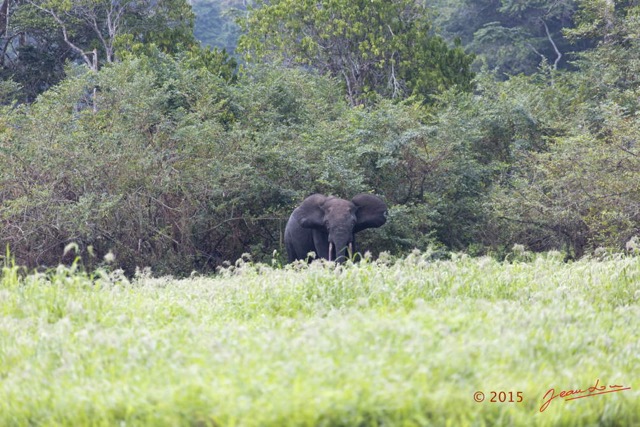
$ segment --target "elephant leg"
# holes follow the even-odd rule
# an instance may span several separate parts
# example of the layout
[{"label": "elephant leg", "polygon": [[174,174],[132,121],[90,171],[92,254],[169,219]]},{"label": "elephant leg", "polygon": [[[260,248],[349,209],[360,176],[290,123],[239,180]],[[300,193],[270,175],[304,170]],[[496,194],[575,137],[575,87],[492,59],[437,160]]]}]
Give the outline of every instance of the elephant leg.
[{"label": "elephant leg", "polygon": [[352,240],[350,244],[350,252],[351,250],[350,256],[353,259],[354,254],[357,253],[357,248],[356,243],[355,232],[352,237]]},{"label": "elephant leg", "polygon": [[316,256],[317,258],[321,258],[328,259],[329,257],[329,242],[328,233],[320,230],[313,230],[313,243],[315,248]]},{"label": "elephant leg", "polygon": [[288,257],[288,262],[291,263],[298,259],[294,244],[289,240],[287,240],[285,245]]},{"label": "elephant leg", "polygon": [[309,252],[315,251],[313,238],[311,230],[298,227],[292,227],[287,231],[285,233],[285,245],[290,263],[296,260],[307,260]]}]

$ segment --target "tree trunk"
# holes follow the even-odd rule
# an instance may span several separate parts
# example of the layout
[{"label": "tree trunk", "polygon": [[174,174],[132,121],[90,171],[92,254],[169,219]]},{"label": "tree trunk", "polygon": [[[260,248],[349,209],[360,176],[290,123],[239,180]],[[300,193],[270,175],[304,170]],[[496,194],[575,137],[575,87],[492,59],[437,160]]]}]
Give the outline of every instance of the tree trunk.
[{"label": "tree trunk", "polygon": [[612,42],[614,38],[615,18],[615,0],[604,0],[605,5],[603,13],[604,26],[604,42],[608,44]]},{"label": "tree trunk", "polygon": [[9,17],[8,12],[9,0],[4,0],[0,6],[0,37],[4,36],[6,34],[8,27],[8,21]]}]

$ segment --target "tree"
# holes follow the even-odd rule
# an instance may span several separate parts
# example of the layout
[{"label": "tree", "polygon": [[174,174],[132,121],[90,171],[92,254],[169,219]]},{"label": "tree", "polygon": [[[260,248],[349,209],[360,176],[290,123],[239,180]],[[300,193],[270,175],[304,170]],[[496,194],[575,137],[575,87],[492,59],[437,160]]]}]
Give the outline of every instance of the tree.
[{"label": "tree", "polygon": [[21,86],[19,99],[23,102],[32,102],[38,94],[59,82],[65,75],[65,64],[69,61],[81,61],[93,70],[104,64],[112,62],[125,50],[135,46],[152,44],[164,52],[174,53],[183,48],[190,49],[198,44],[192,33],[194,17],[187,0],[80,0],[76,1],[52,0],[0,0],[0,79],[13,80]]},{"label": "tree", "polygon": [[454,85],[468,90],[473,76],[469,69],[472,59],[458,46],[451,48],[439,37],[432,33],[427,9],[414,0],[323,0],[319,1],[274,0],[258,2],[258,7],[248,9],[248,15],[239,22],[246,33],[240,38],[239,49],[251,60],[281,61],[284,65],[309,67],[321,74],[328,74],[344,81],[348,100],[354,105],[364,102],[375,94],[390,98],[402,98],[413,95],[429,101],[430,96]]},{"label": "tree", "polygon": [[[62,75],[65,61],[69,56],[68,48],[63,42],[61,37],[53,27],[51,20],[38,14],[22,0],[5,0],[0,5],[0,80],[16,82],[20,87],[11,97],[23,102],[30,102],[34,100],[37,94],[59,81]],[[9,102],[6,98],[2,103]]]},{"label": "tree", "polygon": [[638,5],[636,1],[624,1],[616,2],[612,0],[577,0],[579,8],[577,15],[577,27],[566,31],[567,36],[574,40],[590,37],[602,40],[606,44],[612,44],[624,41],[625,39],[630,40],[635,36],[637,37],[639,15]]},{"label": "tree", "polygon": [[552,64],[556,68],[567,68],[569,53],[586,49],[591,45],[587,38],[573,44],[564,36],[563,29],[573,27],[577,0],[541,0],[537,1],[519,0],[436,0],[432,7],[437,12],[435,21],[449,40],[459,36],[468,50],[477,54],[478,59],[490,69],[499,71],[503,77],[520,73],[534,74],[542,61]]},{"label": "tree", "polygon": [[111,63],[115,59],[118,37],[128,34],[141,41],[154,43],[162,48],[172,50],[179,43],[193,44],[195,40],[192,34],[194,17],[188,4],[183,0],[162,0],[156,2],[148,0],[77,0],[73,2],[62,0],[25,0],[28,4],[51,17],[61,31],[64,41],[76,56],[80,57],[90,69],[96,70],[101,62]]},{"label": "tree", "polygon": [[640,78],[640,44],[638,36],[640,6],[618,3],[614,9],[607,1],[584,1],[582,5],[578,27],[567,33],[572,37],[598,37],[601,41],[595,49],[581,53],[574,63],[577,70],[569,73],[553,71],[545,78],[540,74],[531,78],[513,94],[504,98],[517,99],[536,96],[537,113],[530,115],[540,124],[543,110],[552,131],[545,134],[542,150],[520,153],[498,187],[491,204],[499,230],[503,233],[500,240],[527,244],[531,249],[544,250],[562,247],[576,258],[599,247],[621,249],[640,232],[640,173],[640,115]]}]

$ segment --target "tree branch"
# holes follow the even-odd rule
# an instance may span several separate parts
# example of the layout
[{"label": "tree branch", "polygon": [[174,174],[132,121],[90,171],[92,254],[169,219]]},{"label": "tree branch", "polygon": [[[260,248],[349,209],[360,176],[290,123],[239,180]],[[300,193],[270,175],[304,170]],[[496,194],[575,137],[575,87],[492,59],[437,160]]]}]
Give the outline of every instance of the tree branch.
[{"label": "tree branch", "polygon": [[553,40],[550,32],[548,27],[546,23],[542,18],[541,21],[543,23],[546,33],[548,39],[553,47],[554,50],[557,56],[554,62],[553,69],[557,71],[557,65],[563,55],[562,54],[559,50],[556,44]]},{"label": "tree branch", "polygon": [[61,28],[63,35],[64,41],[70,48],[81,56],[83,60],[89,67],[92,71],[97,71],[98,67],[97,58],[96,60],[94,56],[95,62],[91,59],[87,52],[85,52],[79,47],[72,42],[69,37],[67,27],[64,22],[53,9],[48,9],[41,6],[32,0],[27,0],[27,2],[39,10],[50,15],[58,24]]}]

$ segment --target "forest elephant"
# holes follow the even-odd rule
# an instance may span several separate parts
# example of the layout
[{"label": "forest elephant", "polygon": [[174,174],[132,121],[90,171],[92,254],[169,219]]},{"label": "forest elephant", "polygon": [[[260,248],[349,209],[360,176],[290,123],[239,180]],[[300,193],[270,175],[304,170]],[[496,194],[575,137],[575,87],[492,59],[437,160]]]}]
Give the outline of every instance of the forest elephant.
[{"label": "forest elephant", "polygon": [[317,257],[339,262],[345,262],[347,254],[350,258],[355,250],[355,233],[368,228],[376,228],[381,226],[386,222],[387,206],[379,197],[371,194],[358,194],[350,201],[336,197],[314,194],[305,199],[292,213],[286,225],[284,237],[289,262],[307,259],[309,252],[315,252]]}]

